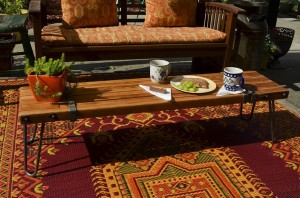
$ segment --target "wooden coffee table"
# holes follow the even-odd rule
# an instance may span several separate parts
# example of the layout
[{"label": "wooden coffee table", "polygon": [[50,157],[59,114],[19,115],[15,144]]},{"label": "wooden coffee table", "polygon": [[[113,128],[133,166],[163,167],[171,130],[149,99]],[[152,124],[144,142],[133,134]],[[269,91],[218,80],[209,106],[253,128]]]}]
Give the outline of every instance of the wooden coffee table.
[{"label": "wooden coffee table", "polygon": [[[72,89],[72,95],[69,101],[55,104],[40,102],[36,102],[29,87],[20,87],[19,118],[20,122],[24,125],[24,167],[27,174],[31,176],[36,176],[38,169],[44,129],[45,122],[51,122],[59,120],[74,120],[82,118],[101,116],[114,115],[165,110],[170,110],[197,107],[241,103],[241,115],[243,119],[251,119],[256,101],[269,101],[269,107],[271,118],[271,138],[274,142],[274,134],[273,130],[275,109],[274,100],[287,98],[289,93],[287,89],[281,86],[255,71],[246,71],[243,75],[245,79],[246,88],[250,90],[245,93],[233,95],[219,96],[215,96],[223,84],[223,73],[205,74],[198,75],[214,81],[218,87],[212,92],[201,94],[197,94],[185,93],[174,88],[169,83],[158,85],[162,87],[172,87],[172,101],[166,101],[150,94],[138,86],[139,84],[148,85],[156,85],[151,82],[149,78],[144,78],[83,82],[79,84],[77,88]],[[38,143],[37,159],[35,168],[31,173],[28,169],[27,164],[27,147],[38,139],[35,138],[36,132],[28,139],[27,132],[27,123],[42,124]],[[243,103],[249,103],[253,103],[252,111],[246,117],[242,112]],[[169,77],[169,81],[173,77]]]}]

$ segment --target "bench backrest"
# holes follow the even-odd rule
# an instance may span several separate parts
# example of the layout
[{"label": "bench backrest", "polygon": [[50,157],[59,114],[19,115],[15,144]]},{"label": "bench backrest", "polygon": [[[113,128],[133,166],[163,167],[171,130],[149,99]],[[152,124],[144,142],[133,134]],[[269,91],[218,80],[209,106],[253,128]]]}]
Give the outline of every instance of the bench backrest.
[{"label": "bench backrest", "polygon": [[[199,0],[198,2],[196,20],[196,26],[202,26],[212,28],[226,33],[226,26],[231,26],[231,24],[226,24],[228,13],[223,10],[217,10],[214,8],[210,9],[209,4],[205,3],[205,0]],[[118,8],[119,22],[123,25],[133,23],[143,23],[145,18],[146,12],[145,0],[115,0]],[[41,6],[42,14],[41,19],[42,27],[48,24],[52,23],[61,22],[62,20],[61,0],[41,0],[42,2]]]},{"label": "bench backrest", "polygon": [[[214,2],[204,2],[208,0],[198,0],[196,19],[196,25],[198,26],[207,27],[224,32],[226,35],[225,43],[227,47],[231,49],[235,31],[237,15],[241,13],[245,13],[245,11],[237,7],[222,3]],[[35,42],[36,56],[39,57],[51,54],[65,52],[70,51],[70,57],[71,52],[76,51],[76,48],[62,48],[58,47],[51,49],[44,46],[42,39],[42,28],[47,25],[54,22],[62,22],[61,0],[30,0],[29,13],[33,23]],[[145,17],[145,12],[147,8],[145,6],[144,0],[116,0],[118,7],[120,24],[124,25],[133,22],[143,22]],[[95,51],[102,49],[103,48],[92,46]],[[229,50],[227,50],[225,57],[230,57]],[[137,58],[144,58],[145,54],[149,54],[147,52]],[[151,46],[147,46],[149,51],[153,52]],[[200,49],[202,45],[196,44]],[[228,60],[227,63],[223,65],[230,65]],[[129,16],[134,14],[137,16]],[[194,51],[194,47],[190,49]],[[170,57],[170,53],[166,55]],[[163,45],[158,47],[165,47]]]}]

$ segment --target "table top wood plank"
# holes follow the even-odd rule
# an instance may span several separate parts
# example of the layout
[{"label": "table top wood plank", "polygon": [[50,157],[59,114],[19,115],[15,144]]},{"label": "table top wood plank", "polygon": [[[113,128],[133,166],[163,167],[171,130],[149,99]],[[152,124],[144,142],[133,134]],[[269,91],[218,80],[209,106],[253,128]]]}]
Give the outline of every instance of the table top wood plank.
[{"label": "table top wood plank", "polygon": [[[169,83],[172,77],[168,77],[168,83],[159,85],[151,82],[150,78],[123,79],[99,81],[85,82],[79,83],[78,87],[72,90],[73,97],[77,108],[77,118],[93,117],[100,116],[125,114],[143,112],[148,112],[206,106],[222,105],[245,102],[243,94],[221,96],[221,97],[216,96],[217,92],[223,85],[223,73],[215,73],[213,74],[199,74],[198,76],[207,78],[215,82],[217,86],[216,90],[208,93],[199,94],[185,93],[174,88]],[[45,102],[36,102],[29,87],[21,87],[20,92],[19,117],[22,123],[24,117],[30,117],[31,123],[53,121],[50,116],[55,113],[57,120],[66,120],[70,118],[70,110],[66,103],[53,104]],[[245,84],[256,92],[258,100],[266,100],[270,98],[277,99],[287,98],[288,94],[288,90],[255,71],[244,71]],[[168,87],[172,89],[172,101],[166,101],[150,94],[138,86],[139,84],[157,86],[166,88]]]}]

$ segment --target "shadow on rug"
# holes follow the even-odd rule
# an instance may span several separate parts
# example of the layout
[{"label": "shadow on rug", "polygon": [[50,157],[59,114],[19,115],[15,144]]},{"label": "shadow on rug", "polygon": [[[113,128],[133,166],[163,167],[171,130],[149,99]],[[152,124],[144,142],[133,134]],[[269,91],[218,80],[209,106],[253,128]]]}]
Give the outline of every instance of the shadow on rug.
[{"label": "shadow on rug", "polygon": [[[60,121],[46,124],[46,132],[42,150],[41,167],[37,178],[32,178],[26,175],[23,168],[23,126],[18,123],[18,90],[14,86],[24,85],[25,80],[0,82],[3,85],[11,85],[3,90],[3,101],[0,107],[1,130],[0,135],[1,162],[0,197],[168,197],[296,197],[300,194],[299,167],[299,150],[300,120],[276,102],[276,118],[275,133],[279,141],[275,143],[270,142],[270,124],[267,103],[263,102],[257,104],[253,118],[248,122],[239,119],[239,104],[231,105],[210,107],[113,116],[82,119],[75,122]],[[34,165],[35,155],[29,158],[30,168]],[[250,111],[250,105],[244,106]]]}]

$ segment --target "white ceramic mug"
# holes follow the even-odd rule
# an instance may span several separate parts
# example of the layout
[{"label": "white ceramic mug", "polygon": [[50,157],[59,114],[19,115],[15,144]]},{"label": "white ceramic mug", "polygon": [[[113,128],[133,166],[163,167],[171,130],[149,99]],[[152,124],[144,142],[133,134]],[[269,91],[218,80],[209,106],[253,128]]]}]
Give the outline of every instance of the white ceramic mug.
[{"label": "white ceramic mug", "polygon": [[150,77],[152,82],[157,83],[165,83],[168,75],[169,75],[171,67],[170,63],[168,61],[162,60],[151,60],[150,63]]},{"label": "white ceramic mug", "polygon": [[225,67],[224,70],[224,76],[223,78],[225,89],[229,91],[236,91],[241,88],[244,84],[244,79],[242,75],[243,74],[243,70],[239,68],[235,67]]}]

